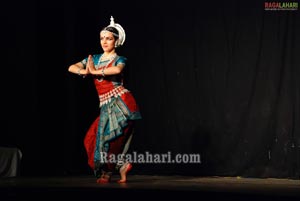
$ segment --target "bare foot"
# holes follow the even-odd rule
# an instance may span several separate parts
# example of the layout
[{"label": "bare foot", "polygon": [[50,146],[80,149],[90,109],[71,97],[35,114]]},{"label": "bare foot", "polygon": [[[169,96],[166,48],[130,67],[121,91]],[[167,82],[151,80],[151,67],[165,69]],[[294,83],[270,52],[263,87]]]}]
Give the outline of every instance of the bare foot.
[{"label": "bare foot", "polygon": [[126,163],[121,167],[119,172],[120,172],[121,179],[117,181],[119,182],[117,183],[126,183],[127,181],[127,177],[126,177],[128,172],[132,169],[132,164],[130,163]]},{"label": "bare foot", "polygon": [[110,182],[111,176],[111,175],[107,173],[103,173],[99,179],[97,179],[97,183],[106,183]]}]

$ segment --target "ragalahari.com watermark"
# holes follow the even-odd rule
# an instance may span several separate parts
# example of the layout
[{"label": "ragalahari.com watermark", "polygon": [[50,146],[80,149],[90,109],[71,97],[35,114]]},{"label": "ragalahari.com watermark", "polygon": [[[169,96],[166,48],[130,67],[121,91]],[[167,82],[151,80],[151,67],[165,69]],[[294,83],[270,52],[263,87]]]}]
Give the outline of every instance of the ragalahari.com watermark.
[{"label": "ragalahari.com watermark", "polygon": [[298,2],[294,1],[275,2],[271,1],[273,2],[265,2],[264,4],[264,8],[265,10],[274,11],[294,11],[298,10]]},{"label": "ragalahari.com watermark", "polygon": [[200,154],[192,153],[194,154],[188,153],[180,154],[180,153],[171,155],[173,154],[170,151],[166,153],[155,153],[155,154],[145,151],[147,152],[141,153],[134,152],[127,154],[119,154],[117,155],[113,154],[109,154],[109,155],[105,152],[100,153],[102,157],[100,158],[104,161],[101,162],[107,163],[107,162],[111,163],[115,163],[119,161],[124,161],[124,160],[131,163],[201,163],[201,159]]}]

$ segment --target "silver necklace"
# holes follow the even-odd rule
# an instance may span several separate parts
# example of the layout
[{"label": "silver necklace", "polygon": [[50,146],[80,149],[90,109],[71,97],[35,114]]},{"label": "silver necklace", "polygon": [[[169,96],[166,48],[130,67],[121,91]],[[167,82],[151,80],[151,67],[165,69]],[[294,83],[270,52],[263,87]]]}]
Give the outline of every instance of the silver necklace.
[{"label": "silver necklace", "polygon": [[[106,65],[102,67],[105,69],[106,69],[111,62],[116,58],[117,54],[113,54],[113,55],[109,57],[109,59],[106,64]],[[97,67],[97,71],[100,67],[100,64],[103,57],[104,57],[104,52],[100,57],[98,61]],[[97,79],[99,82],[104,81],[102,80],[104,79],[102,75],[99,79],[98,77]]]}]

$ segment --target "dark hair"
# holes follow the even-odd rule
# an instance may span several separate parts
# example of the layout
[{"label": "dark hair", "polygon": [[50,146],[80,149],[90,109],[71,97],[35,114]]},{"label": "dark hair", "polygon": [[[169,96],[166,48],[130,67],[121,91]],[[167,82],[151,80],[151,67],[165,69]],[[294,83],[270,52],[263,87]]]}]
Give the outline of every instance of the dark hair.
[{"label": "dark hair", "polygon": [[112,32],[114,37],[115,37],[116,41],[119,37],[118,38],[119,34],[118,30],[114,27],[109,26],[104,28],[103,27],[102,31],[107,31]]}]

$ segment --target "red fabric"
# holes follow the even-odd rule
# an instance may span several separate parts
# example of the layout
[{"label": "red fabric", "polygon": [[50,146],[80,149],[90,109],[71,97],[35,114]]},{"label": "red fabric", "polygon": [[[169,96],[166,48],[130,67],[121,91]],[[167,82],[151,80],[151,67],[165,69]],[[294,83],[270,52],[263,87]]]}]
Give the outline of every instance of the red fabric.
[{"label": "red fabric", "polygon": [[88,163],[91,168],[94,169],[94,153],[96,142],[96,137],[98,125],[99,119],[101,117],[97,117],[94,122],[93,122],[88,130],[84,139],[84,145],[87,153],[88,159]]},{"label": "red fabric", "polygon": [[131,112],[139,111],[138,105],[137,105],[135,100],[131,93],[129,92],[130,93],[126,93],[121,95],[121,99],[124,101],[128,108]]},{"label": "red fabric", "polygon": [[[84,139],[84,145],[87,153],[88,159],[88,163],[91,168],[94,169],[94,154],[96,142],[96,137],[99,119],[101,117],[97,117],[88,130]],[[121,154],[128,138],[132,132],[133,126],[133,122],[129,121],[127,126],[124,130],[124,134],[115,139],[109,143],[109,150],[107,155],[108,159],[112,153],[116,156],[119,154]],[[107,164],[108,170],[113,171],[115,167],[116,163],[109,163]]]},{"label": "red fabric", "polygon": [[102,94],[106,93],[114,89],[114,87],[113,83],[109,80],[103,80],[100,82],[96,79],[94,79],[94,83],[97,91],[99,95]]},{"label": "red fabric", "polygon": [[[88,130],[84,139],[84,145],[87,153],[89,166],[94,169],[95,166],[94,161],[94,154],[96,142],[96,138],[99,121],[100,116],[98,116],[92,124]],[[117,155],[122,153],[125,144],[128,138],[132,131],[133,123],[132,121],[128,121],[128,125],[124,130],[124,131],[123,135],[122,135],[110,142],[109,146],[110,148],[108,154],[108,158],[111,153]],[[104,94],[114,89],[115,85],[114,87],[112,80],[105,80],[105,79],[100,82],[95,78],[94,81],[95,86],[98,93],[98,95]],[[131,112],[139,111],[139,109],[134,98],[130,92],[126,92],[128,93],[125,93],[120,96]],[[113,171],[115,164],[107,164],[109,169]],[[112,63],[110,63],[108,67],[111,67]]]}]

